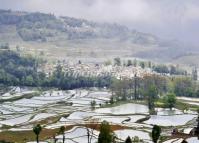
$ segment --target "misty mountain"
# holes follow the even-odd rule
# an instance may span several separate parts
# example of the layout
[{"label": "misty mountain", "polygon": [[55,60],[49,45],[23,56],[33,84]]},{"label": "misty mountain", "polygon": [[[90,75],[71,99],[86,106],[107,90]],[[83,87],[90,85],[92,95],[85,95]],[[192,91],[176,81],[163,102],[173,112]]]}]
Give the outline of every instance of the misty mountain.
[{"label": "misty mountain", "polygon": [[134,43],[147,44],[152,44],[157,42],[157,38],[155,36],[148,34],[138,32],[134,30],[130,30],[125,26],[120,25],[116,24],[98,23],[92,22],[86,20],[67,17],[57,17],[53,15],[49,14],[37,13],[14,12],[7,10],[0,10],[0,24],[7,25],[16,25],[17,32],[24,41],[52,41],[60,37],[64,39],[82,39],[105,38],[116,38],[122,40],[130,40]]},{"label": "misty mountain", "polygon": [[[17,33],[14,36],[19,40],[26,42],[35,42],[46,43],[50,42],[59,43],[62,41],[70,41],[79,40],[84,43],[84,47],[89,47],[99,39],[103,41],[111,41],[110,45],[106,45],[106,48],[113,47],[117,48],[118,43],[124,45],[128,48],[130,47],[134,52],[129,56],[142,58],[155,60],[170,61],[175,60],[184,56],[191,53],[198,53],[198,48],[186,44],[178,41],[172,40],[164,40],[154,35],[146,33],[139,32],[135,30],[132,30],[125,26],[117,24],[103,23],[99,23],[86,20],[82,19],[73,18],[64,16],[58,17],[52,14],[36,13],[21,12],[17,11],[4,10],[0,10],[0,39],[5,37],[11,41],[13,40],[13,33]],[[7,36],[12,32],[11,36]],[[102,44],[96,42],[96,44]],[[142,49],[139,48],[142,47]]]}]

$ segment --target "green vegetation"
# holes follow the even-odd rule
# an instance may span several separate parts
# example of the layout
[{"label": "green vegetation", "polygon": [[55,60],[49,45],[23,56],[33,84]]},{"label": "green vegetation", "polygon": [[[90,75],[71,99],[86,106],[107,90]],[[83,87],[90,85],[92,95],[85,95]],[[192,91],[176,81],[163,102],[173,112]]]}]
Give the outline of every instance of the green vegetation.
[{"label": "green vegetation", "polygon": [[155,125],[154,124],[152,131],[152,139],[154,143],[158,143],[157,142],[160,137],[161,132],[161,128],[159,126]]},{"label": "green vegetation", "polygon": [[63,135],[63,140],[62,138],[63,143],[65,142],[65,130],[66,130],[65,126],[61,126],[59,132],[59,133]]},{"label": "green vegetation", "polygon": [[39,72],[37,72],[38,66],[38,61],[32,57],[31,56],[27,57],[23,57],[16,53],[8,50],[4,51],[1,51],[0,54],[0,83],[7,85],[22,85],[33,86],[37,86],[37,83],[41,82],[43,74]]},{"label": "green vegetation", "polygon": [[195,97],[199,97],[199,94],[198,83],[197,83],[192,80],[190,79],[192,78],[188,78],[184,77],[186,78],[176,78],[174,82],[174,93],[178,96],[182,96]]},{"label": "green vegetation", "polygon": [[85,87],[108,87],[110,86],[112,77],[108,76],[96,77],[90,77],[76,76],[72,74],[74,73],[63,71],[62,66],[58,65],[55,70],[50,76],[46,76],[45,72],[38,71],[41,61],[38,60],[30,56],[28,56],[24,57],[17,53],[9,50],[5,50],[7,51],[1,51],[0,54],[0,83],[5,85],[12,86],[31,86],[52,87],[56,87],[62,89],[71,89]]},{"label": "green vegetation", "polygon": [[112,143],[113,139],[113,137],[112,133],[111,128],[108,122],[104,121],[103,121],[100,126],[100,131],[98,139],[98,143]]},{"label": "green vegetation", "polygon": [[91,108],[94,109],[95,109],[96,103],[96,102],[97,101],[93,100],[89,103],[91,104]]},{"label": "green vegetation", "polygon": [[133,64],[131,60],[128,60],[127,62],[127,66],[132,66]]},{"label": "green vegetation", "polygon": [[[17,12],[13,12],[9,10],[0,10],[0,25],[15,25],[17,33],[24,41],[32,41],[43,42],[52,41],[59,38],[66,40],[83,39],[108,38],[129,39],[134,43],[151,44],[156,43],[157,40],[155,36],[148,34],[130,30],[125,26],[120,25],[116,24],[109,24],[103,23],[103,24],[92,22],[86,20],[67,17],[57,17],[51,14],[47,14],[36,12],[37,13]],[[91,27],[88,29],[85,27]]]},{"label": "green vegetation", "polygon": [[42,128],[40,124],[37,124],[37,125],[33,127],[33,132],[35,133],[36,137],[36,139],[37,143],[39,143],[39,135],[42,130]]},{"label": "green vegetation", "polygon": [[164,105],[165,103],[166,107],[171,109],[175,106],[176,102],[176,95],[174,93],[171,93],[167,94],[166,97],[165,95],[163,99],[164,101]]},{"label": "green vegetation", "polygon": [[185,140],[184,140],[180,143],[189,143]]},{"label": "green vegetation", "polygon": [[187,75],[187,71],[181,69],[172,65],[170,66],[165,65],[161,64],[162,65],[155,65],[153,66],[153,70],[157,72],[158,73],[168,74],[173,75]]},{"label": "green vegetation", "polygon": [[153,85],[151,85],[147,91],[146,93],[148,97],[148,106],[151,114],[152,112],[152,114],[155,113],[155,104],[154,104],[157,99],[158,92],[157,91],[156,87]]},{"label": "green vegetation", "polygon": [[114,65],[117,66],[121,66],[121,60],[118,56],[117,58],[114,58]]},{"label": "green vegetation", "polygon": [[132,141],[129,135],[125,141],[125,143],[132,143]]},{"label": "green vegetation", "polygon": [[[168,108],[173,109],[171,108],[175,107],[179,109],[186,110],[189,108],[182,102],[184,101],[178,101],[176,100],[176,96],[197,97],[199,97],[199,84],[198,82],[193,80],[189,77],[184,76],[176,77],[171,76],[171,77],[164,76],[158,75],[147,75],[142,78],[134,76],[134,78],[130,79],[116,79],[112,80],[111,87],[111,88],[113,95],[111,101],[115,101],[116,103],[122,101],[127,101],[129,102],[130,100],[134,101],[138,100],[139,101],[144,101],[148,103],[148,106],[151,114],[155,114],[155,112],[154,108],[157,107]],[[194,105],[189,105],[190,109],[196,110],[198,106]]]}]

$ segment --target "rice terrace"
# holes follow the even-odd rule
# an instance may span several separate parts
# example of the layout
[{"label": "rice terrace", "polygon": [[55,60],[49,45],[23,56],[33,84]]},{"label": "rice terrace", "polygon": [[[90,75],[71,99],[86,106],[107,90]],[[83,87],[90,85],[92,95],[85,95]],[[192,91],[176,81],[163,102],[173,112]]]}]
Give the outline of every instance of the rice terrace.
[{"label": "rice terrace", "polygon": [[199,34],[197,30],[199,21],[199,1],[172,0],[165,1],[129,0],[62,0],[58,1],[54,0],[0,0],[0,143],[199,143],[199,83],[198,72],[199,64],[198,60],[199,56],[198,38]]}]

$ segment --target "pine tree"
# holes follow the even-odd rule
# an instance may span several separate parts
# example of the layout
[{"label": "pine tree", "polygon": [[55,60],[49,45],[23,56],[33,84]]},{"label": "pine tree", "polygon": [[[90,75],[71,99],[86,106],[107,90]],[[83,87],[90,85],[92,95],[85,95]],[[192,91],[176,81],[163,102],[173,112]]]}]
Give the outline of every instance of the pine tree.
[{"label": "pine tree", "polygon": [[161,133],[161,129],[158,125],[154,125],[152,131],[152,139],[154,143],[158,143],[157,142],[159,138]]},{"label": "pine tree", "polygon": [[125,143],[132,143],[132,141],[129,135],[125,141]]}]

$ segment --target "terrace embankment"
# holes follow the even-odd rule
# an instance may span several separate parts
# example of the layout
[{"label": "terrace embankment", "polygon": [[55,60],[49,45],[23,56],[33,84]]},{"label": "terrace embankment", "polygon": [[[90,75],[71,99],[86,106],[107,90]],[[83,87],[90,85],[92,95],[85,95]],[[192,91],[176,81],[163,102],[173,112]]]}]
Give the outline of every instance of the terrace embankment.
[{"label": "terrace embankment", "polygon": [[[11,142],[16,143],[26,143],[26,142],[35,140],[35,133],[34,135],[33,131],[29,130],[30,131],[6,131],[0,132],[0,142],[3,141]],[[39,137],[41,138],[39,139],[43,141],[53,137],[53,136],[58,134],[59,130],[59,128],[55,129],[49,129],[43,128],[41,133]],[[81,125],[81,124],[79,125],[72,125],[66,126],[66,130],[70,130],[71,129],[75,126],[84,126],[90,128],[96,127],[95,128],[95,130],[99,130],[100,129],[100,125],[98,123],[97,125],[89,124]],[[126,129],[129,127],[125,127],[118,125],[111,125],[111,129],[114,131],[117,130]]]}]

